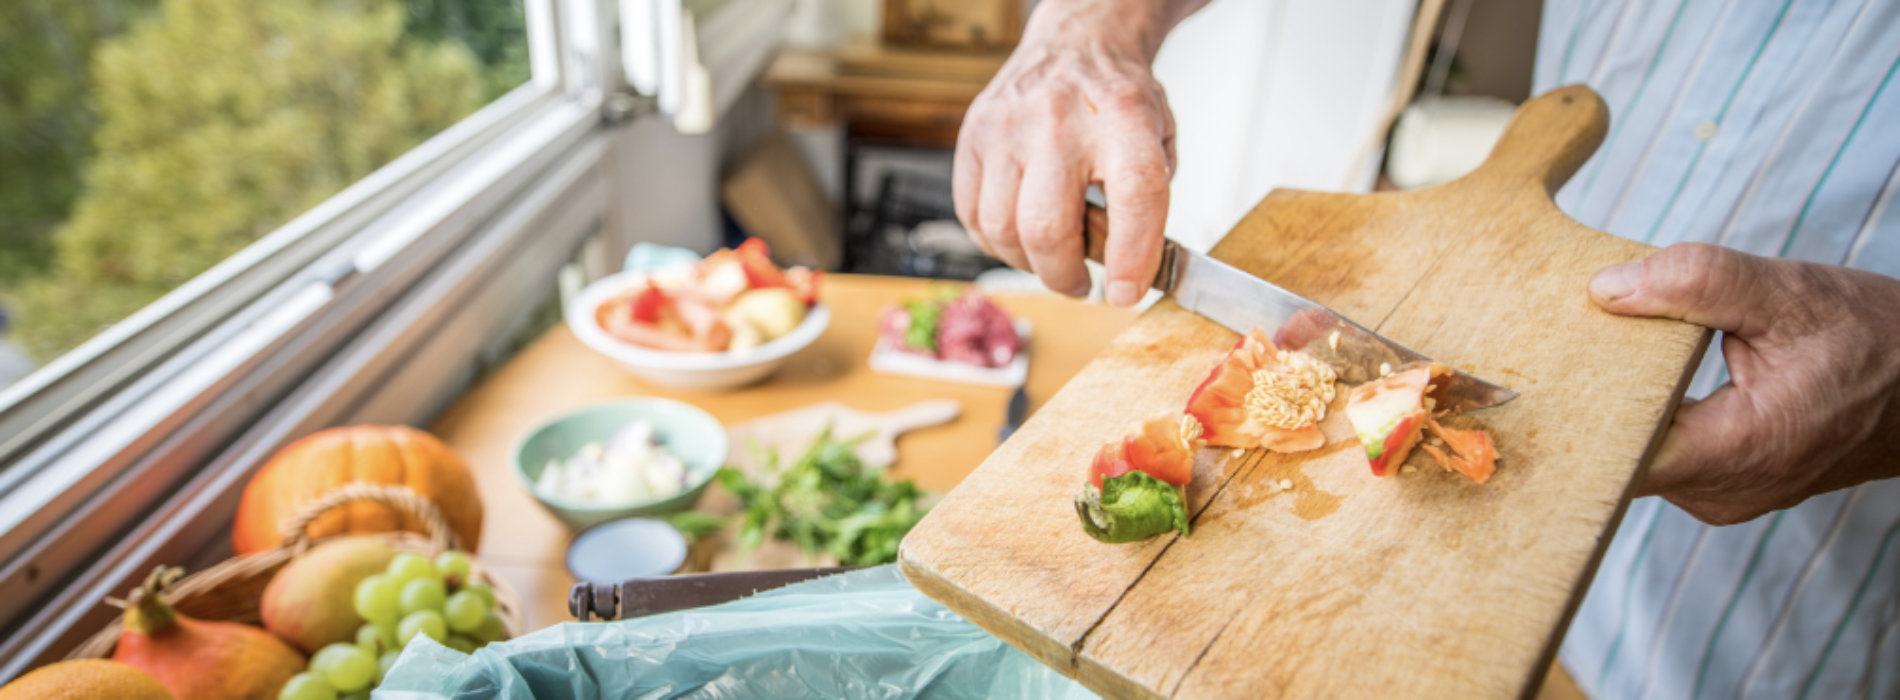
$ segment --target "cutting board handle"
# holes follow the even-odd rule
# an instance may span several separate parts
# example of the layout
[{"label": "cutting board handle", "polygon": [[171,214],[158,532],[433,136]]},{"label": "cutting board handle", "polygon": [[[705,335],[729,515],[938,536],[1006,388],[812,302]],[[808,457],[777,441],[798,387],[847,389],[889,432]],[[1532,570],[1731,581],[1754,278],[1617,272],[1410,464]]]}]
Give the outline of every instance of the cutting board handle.
[{"label": "cutting board handle", "polygon": [[911,430],[943,424],[957,418],[961,412],[961,403],[953,399],[935,399],[919,402],[898,410],[877,414],[877,420],[882,430],[887,431],[893,437]]},{"label": "cutting board handle", "polygon": [[1517,109],[1488,157],[1478,169],[1449,185],[1507,191],[1530,187],[1551,196],[1580,169],[1601,144],[1607,132],[1610,114],[1600,95],[1586,85],[1576,84],[1550,91],[1526,102]]}]

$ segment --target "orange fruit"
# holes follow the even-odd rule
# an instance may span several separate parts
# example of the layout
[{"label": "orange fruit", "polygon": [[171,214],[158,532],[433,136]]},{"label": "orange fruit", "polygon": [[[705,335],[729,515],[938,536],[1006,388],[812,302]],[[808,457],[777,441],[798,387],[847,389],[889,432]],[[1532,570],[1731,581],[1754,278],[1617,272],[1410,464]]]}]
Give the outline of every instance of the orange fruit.
[{"label": "orange fruit", "polygon": [[148,674],[128,664],[102,659],[83,659],[59,662],[35,670],[0,688],[0,700],[175,700],[166,688]]}]

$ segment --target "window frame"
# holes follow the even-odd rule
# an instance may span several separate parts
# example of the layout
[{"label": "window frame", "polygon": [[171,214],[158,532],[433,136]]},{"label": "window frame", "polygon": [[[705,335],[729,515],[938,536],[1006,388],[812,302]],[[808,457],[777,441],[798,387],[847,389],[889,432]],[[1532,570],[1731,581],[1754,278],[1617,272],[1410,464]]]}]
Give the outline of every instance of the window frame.
[{"label": "window frame", "polygon": [[[592,235],[613,218],[604,98],[619,82],[610,3],[599,0],[525,0],[532,79],[0,394],[0,676],[2,680],[51,659],[111,618],[97,601],[122,591],[155,562],[186,562],[229,521],[242,480],[287,439],[351,417],[350,407],[381,407],[362,367],[421,356],[429,335],[393,319],[439,318],[455,297],[472,295],[498,266],[552,276],[547,255],[507,255],[528,242],[563,244]],[[417,391],[437,396],[466,378],[444,375]],[[520,320],[499,316],[478,319],[492,330]]]}]

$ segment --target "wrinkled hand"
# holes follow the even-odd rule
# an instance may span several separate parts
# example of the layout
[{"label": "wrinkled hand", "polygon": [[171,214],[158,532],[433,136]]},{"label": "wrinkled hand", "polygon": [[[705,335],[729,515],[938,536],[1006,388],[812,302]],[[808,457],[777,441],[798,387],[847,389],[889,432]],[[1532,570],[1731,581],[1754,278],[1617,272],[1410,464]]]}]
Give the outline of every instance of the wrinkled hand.
[{"label": "wrinkled hand", "polygon": [[1730,525],[1797,504],[1812,496],[1900,474],[1900,280],[1838,266],[1758,257],[1709,245],[1679,243],[1640,261],[1603,269],[1590,282],[1590,295],[1600,307],[1617,314],[1674,318],[1719,330],[1731,381],[1701,401],[1682,405],[1638,495],[1660,495],[1704,522]]},{"label": "wrinkled hand", "polygon": [[1126,306],[1137,302],[1156,273],[1174,163],[1174,120],[1150,67],[1163,35],[1199,2],[1073,2],[1048,0],[1036,8],[1019,47],[966,112],[956,147],[953,188],[958,216],[982,249],[1014,267],[1035,272],[1049,289],[1079,297],[1090,290],[1081,229],[1085,193],[1090,183],[1101,183],[1108,202],[1111,235],[1106,248],[1109,303]]}]

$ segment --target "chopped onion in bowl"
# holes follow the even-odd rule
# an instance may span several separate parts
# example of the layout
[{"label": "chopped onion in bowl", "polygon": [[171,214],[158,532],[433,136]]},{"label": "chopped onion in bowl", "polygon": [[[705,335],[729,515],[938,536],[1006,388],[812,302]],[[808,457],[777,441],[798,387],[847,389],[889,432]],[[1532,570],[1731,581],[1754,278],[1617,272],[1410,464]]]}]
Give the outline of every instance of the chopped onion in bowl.
[{"label": "chopped onion in bowl", "polygon": [[671,497],[684,491],[687,478],[685,463],[659,441],[652,423],[636,419],[620,428],[604,442],[589,442],[566,460],[550,460],[536,481],[535,492],[542,497],[577,505],[601,507],[624,507]]}]

